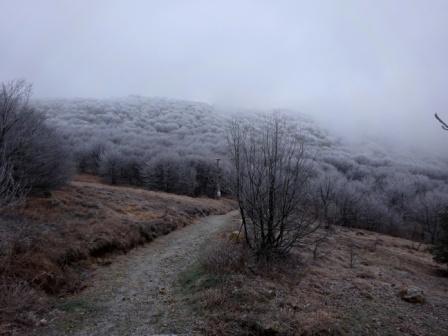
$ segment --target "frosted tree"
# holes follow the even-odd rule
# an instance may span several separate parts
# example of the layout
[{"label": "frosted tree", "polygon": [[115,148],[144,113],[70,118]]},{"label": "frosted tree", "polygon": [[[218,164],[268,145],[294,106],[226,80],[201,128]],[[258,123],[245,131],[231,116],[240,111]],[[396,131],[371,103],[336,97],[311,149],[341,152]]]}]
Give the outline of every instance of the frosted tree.
[{"label": "frosted tree", "polygon": [[65,183],[70,176],[71,170],[70,154],[63,145],[62,136],[46,124],[44,116],[30,107],[29,100],[32,86],[23,81],[13,81],[6,83],[2,83],[0,90],[0,160],[0,196],[3,203],[9,203],[15,199],[22,197],[29,191],[47,190]]}]

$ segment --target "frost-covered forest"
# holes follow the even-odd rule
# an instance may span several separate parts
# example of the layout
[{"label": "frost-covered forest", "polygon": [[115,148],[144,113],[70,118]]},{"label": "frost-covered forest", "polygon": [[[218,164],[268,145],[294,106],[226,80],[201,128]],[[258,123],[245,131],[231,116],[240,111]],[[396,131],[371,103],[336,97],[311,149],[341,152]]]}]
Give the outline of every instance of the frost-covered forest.
[{"label": "frost-covered forest", "polygon": [[[213,195],[215,190],[216,158],[222,159],[220,168],[224,192],[230,193],[225,177],[229,168],[227,156],[226,126],[231,116],[207,104],[187,101],[132,96],[127,98],[102,100],[86,99],[60,100],[35,100],[33,105],[48,117],[48,122],[64,133],[72,149],[80,172],[97,174],[114,184],[124,183],[144,186],[150,189],[193,195]],[[440,159],[419,159],[410,155],[390,153],[376,144],[367,142],[360,146],[350,145],[321,128],[308,117],[283,111],[291,123],[297,124],[306,146],[312,175],[310,196],[316,209],[325,221],[341,225],[361,227],[417,239],[434,241],[438,235],[440,215],[448,201],[448,165]],[[257,123],[258,113],[238,111],[237,116],[252,123]]]}]

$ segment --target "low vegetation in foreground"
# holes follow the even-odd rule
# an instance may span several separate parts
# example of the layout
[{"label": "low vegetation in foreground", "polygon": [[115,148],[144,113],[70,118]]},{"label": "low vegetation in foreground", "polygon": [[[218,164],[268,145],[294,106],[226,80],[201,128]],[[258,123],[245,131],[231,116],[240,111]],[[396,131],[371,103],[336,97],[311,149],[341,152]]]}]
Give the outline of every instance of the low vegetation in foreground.
[{"label": "low vegetation in foreground", "polygon": [[272,261],[268,264],[256,260],[247,248],[240,237],[236,239],[235,233],[229,232],[216,238],[212,248],[208,249],[190,269],[180,275],[178,285],[180,289],[182,302],[190,306],[197,317],[196,333],[210,335],[446,335],[448,328],[448,282],[442,266],[435,264],[425,245],[416,250],[416,244],[411,241],[366,231],[338,227],[326,240],[320,243],[317,249],[311,244],[291,251],[289,257]]},{"label": "low vegetation in foreground", "polygon": [[149,242],[180,227],[190,224],[198,217],[213,214],[225,213],[235,207],[231,201],[202,198],[194,198],[132,188],[107,186],[88,176],[81,176],[66,186],[52,193],[49,197],[29,197],[23,207],[3,210],[4,223],[1,227],[0,264],[0,336],[5,332],[39,324],[40,314],[46,307],[47,294],[58,295],[74,292],[81,288],[90,263],[107,264],[110,254],[125,252],[136,246]]}]

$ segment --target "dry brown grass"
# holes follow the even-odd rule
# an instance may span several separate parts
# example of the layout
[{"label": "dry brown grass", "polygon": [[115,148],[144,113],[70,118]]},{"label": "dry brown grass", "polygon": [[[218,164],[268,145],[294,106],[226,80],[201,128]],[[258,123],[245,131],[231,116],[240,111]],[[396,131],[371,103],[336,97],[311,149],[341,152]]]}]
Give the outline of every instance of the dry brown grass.
[{"label": "dry brown grass", "polygon": [[[420,335],[448,335],[448,278],[441,276],[440,266],[434,263],[431,256],[424,248],[419,251],[413,249],[413,242],[366,231],[336,228],[336,232],[319,247],[317,259],[313,258],[313,245],[306,245],[281,262],[276,263],[276,267],[270,269],[255,262],[241,244],[232,243],[224,236],[217,240],[214,251],[207,251],[192,271],[185,273],[181,282],[185,299],[192,304],[203,319],[198,328],[199,332],[210,335]],[[416,286],[424,290],[427,302],[423,304],[414,304],[403,301],[398,295],[402,287]]]},{"label": "dry brown grass", "polygon": [[[1,323],[11,323],[11,311],[33,311],[33,305],[26,303],[36,296],[43,296],[41,291],[51,294],[60,294],[75,291],[82,287],[82,272],[90,262],[103,262],[111,253],[125,252],[136,246],[149,242],[178,228],[192,223],[197,217],[230,211],[234,205],[231,201],[189,197],[149,191],[128,187],[115,187],[102,184],[88,176],[82,176],[62,189],[53,192],[50,198],[31,197],[22,209],[3,211],[2,216],[0,254],[0,275],[9,281],[0,284],[0,296],[3,300],[0,319]],[[9,291],[15,283],[16,290]],[[19,302],[23,302],[22,309]],[[11,294],[6,296],[5,291]]]},{"label": "dry brown grass", "polygon": [[0,278],[0,335],[21,334],[27,327],[31,327],[40,323],[38,315],[46,310],[46,299],[37,291],[25,282],[18,281],[14,279]]}]

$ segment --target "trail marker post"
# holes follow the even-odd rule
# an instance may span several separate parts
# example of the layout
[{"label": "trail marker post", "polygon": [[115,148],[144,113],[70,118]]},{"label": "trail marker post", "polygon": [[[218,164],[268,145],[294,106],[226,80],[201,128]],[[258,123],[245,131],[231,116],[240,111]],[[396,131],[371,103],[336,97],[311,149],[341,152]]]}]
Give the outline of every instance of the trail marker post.
[{"label": "trail marker post", "polygon": [[216,174],[216,198],[218,198],[218,200],[221,196],[220,179],[220,169],[219,164],[220,160],[218,157],[216,160],[217,169]]}]

